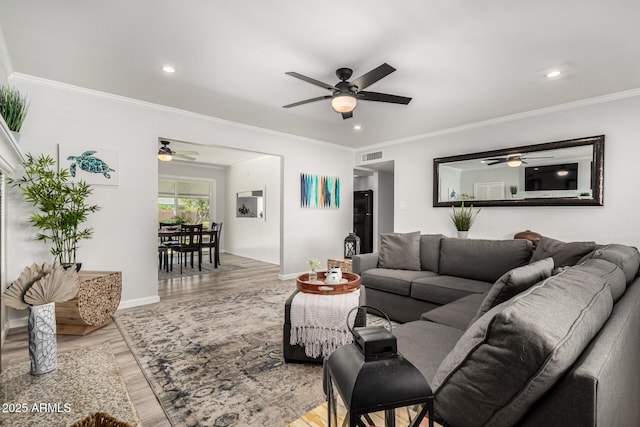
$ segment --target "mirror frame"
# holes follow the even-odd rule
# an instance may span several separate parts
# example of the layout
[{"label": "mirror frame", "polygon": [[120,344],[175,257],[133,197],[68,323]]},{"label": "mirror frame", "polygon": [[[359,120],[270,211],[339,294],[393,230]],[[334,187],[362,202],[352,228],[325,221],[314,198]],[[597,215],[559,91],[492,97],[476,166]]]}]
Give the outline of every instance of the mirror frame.
[{"label": "mirror frame", "polygon": [[593,145],[593,157],[591,165],[591,198],[562,197],[532,198],[493,200],[472,200],[474,207],[497,206],[603,206],[604,158],[604,135],[517,147],[437,158],[433,159],[433,207],[443,207],[460,206],[461,201],[439,201],[439,166],[451,162],[480,159],[490,157],[505,156],[522,153],[541,152],[547,150],[589,145]]},{"label": "mirror frame", "polygon": [[[236,192],[236,200],[235,205],[236,213],[235,218],[242,218],[257,219],[261,220],[266,221],[266,188],[255,188],[255,189],[240,191]],[[263,215],[261,216],[257,215],[253,216],[249,215],[243,215],[238,212],[239,208],[238,203],[239,205],[241,199],[254,198],[253,193],[255,193],[259,191],[262,195],[262,207],[261,205]],[[241,195],[241,194],[251,193],[251,195]]]}]

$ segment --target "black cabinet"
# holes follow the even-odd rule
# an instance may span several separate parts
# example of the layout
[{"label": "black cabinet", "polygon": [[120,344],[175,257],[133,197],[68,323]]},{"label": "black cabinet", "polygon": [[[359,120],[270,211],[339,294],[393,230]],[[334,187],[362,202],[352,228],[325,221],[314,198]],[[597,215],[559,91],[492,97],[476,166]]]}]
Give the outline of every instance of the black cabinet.
[{"label": "black cabinet", "polygon": [[373,252],[373,190],[365,190],[363,191],[354,191],[353,224],[355,233],[360,239],[360,253],[369,253]]}]

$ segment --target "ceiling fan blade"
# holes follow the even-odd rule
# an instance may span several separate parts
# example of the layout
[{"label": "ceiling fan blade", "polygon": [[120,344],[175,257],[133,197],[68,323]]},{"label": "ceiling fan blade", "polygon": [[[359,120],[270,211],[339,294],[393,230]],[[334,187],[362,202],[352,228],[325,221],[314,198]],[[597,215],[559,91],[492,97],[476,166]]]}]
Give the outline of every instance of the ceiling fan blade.
[{"label": "ceiling fan blade", "polygon": [[412,99],[412,98],[394,95],[375,92],[362,91],[356,94],[356,98],[359,99],[369,101],[374,101],[391,103],[402,104],[407,105]]},{"label": "ceiling fan blade", "polygon": [[187,160],[193,161],[197,159],[196,158],[182,154],[181,154],[177,152],[173,154],[174,157],[182,159]]},{"label": "ceiling fan blade", "polygon": [[506,162],[506,160],[497,160],[489,163],[485,163],[489,166],[490,166]]},{"label": "ceiling fan blade", "polygon": [[348,119],[353,117],[353,112],[351,111],[352,112],[348,112],[342,113],[343,120],[344,119]]},{"label": "ceiling fan blade", "polygon": [[189,151],[177,150],[179,151],[175,151],[175,153],[186,155],[199,155],[200,153],[196,151]]},{"label": "ceiling fan blade", "polygon": [[325,83],[309,77],[300,74],[295,72],[286,72],[285,74],[289,75],[296,78],[300,79],[304,81],[331,91],[338,90],[337,88],[332,85]]},{"label": "ceiling fan blade", "polygon": [[368,72],[352,81],[351,84],[357,86],[358,90],[362,90],[383,78],[396,70],[395,68],[386,63],[385,63],[380,66]]},{"label": "ceiling fan blade", "polygon": [[283,108],[289,108],[309,103],[327,99],[332,98],[332,95],[326,95],[324,96],[318,97],[305,100],[290,104],[283,106]]},{"label": "ceiling fan blade", "polygon": [[545,157],[523,157],[520,159],[548,159],[555,158],[551,156],[547,156]]}]

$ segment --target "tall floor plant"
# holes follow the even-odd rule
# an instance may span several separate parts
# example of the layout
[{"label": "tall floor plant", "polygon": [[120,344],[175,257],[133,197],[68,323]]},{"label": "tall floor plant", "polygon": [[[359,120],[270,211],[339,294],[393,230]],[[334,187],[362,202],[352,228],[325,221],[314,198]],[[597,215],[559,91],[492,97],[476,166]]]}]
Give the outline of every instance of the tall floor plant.
[{"label": "tall floor plant", "polygon": [[81,228],[82,224],[88,219],[89,214],[98,211],[100,207],[94,204],[90,204],[86,201],[93,191],[92,187],[84,181],[74,182],[70,181],[70,173],[68,169],[62,168],[57,171],[54,168],[56,164],[55,160],[49,155],[41,155],[36,158],[28,153],[23,164],[24,170],[24,175],[17,179],[9,178],[8,183],[13,187],[20,188],[25,198],[36,210],[30,217],[30,223],[40,230],[36,235],[36,240],[52,243],[51,253],[57,261],[64,265],[76,264],[76,255],[79,240],[92,238],[93,228]]}]

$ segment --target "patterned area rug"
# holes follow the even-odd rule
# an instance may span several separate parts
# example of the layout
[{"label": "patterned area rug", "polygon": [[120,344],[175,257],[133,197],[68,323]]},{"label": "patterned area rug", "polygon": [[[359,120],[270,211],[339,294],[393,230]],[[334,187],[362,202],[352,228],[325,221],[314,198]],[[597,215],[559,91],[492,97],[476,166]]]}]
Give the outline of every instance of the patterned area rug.
[{"label": "patterned area rug", "polygon": [[321,365],[303,364],[284,364],[282,354],[282,331],[285,300],[295,287],[290,281],[273,288],[249,291],[238,294],[228,292],[219,296],[171,304],[159,304],[151,309],[116,315],[115,320],[173,425],[178,426],[283,426],[323,402]]},{"label": "patterned area rug", "polygon": [[180,270],[180,265],[176,263],[173,267],[173,270],[167,271],[163,269],[158,271],[158,279],[161,280],[169,279],[192,276],[193,275],[216,274],[220,272],[227,272],[235,270],[244,269],[244,267],[228,263],[220,264],[216,270],[213,263],[209,263],[207,258],[206,262],[202,262],[202,270],[200,271],[197,266],[197,259],[193,269],[188,262],[187,266],[183,266],[181,274]]},{"label": "patterned area rug", "polygon": [[109,343],[99,345],[57,354],[57,368],[53,372],[36,376],[31,376],[29,360],[7,367],[1,374],[0,400],[2,407],[0,414],[0,426],[24,427],[39,426],[68,426],[94,412],[105,412],[117,419],[136,425],[141,425],[131,402]]}]

